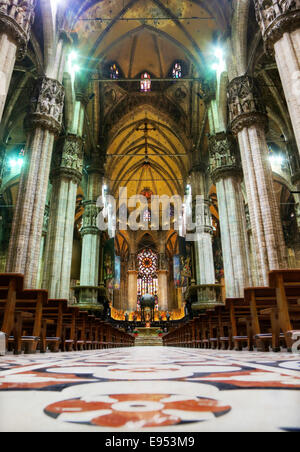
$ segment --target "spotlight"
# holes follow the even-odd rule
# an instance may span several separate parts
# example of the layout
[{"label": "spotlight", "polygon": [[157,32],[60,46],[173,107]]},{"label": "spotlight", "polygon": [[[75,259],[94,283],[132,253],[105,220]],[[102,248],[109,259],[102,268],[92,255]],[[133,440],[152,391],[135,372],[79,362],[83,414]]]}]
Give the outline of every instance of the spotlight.
[{"label": "spotlight", "polygon": [[21,158],[15,159],[17,158],[13,158],[9,160],[9,165],[12,170],[21,170],[21,169],[23,165],[23,159]]},{"label": "spotlight", "polygon": [[74,50],[72,50],[69,55],[68,59],[68,63],[69,71],[72,77],[75,77],[75,74],[80,71],[81,68],[80,67],[77,63],[78,59],[78,53]]},{"label": "spotlight", "polygon": [[218,59],[222,60],[220,59],[223,59],[224,54],[222,49],[220,48],[216,48],[215,51],[215,55]]},{"label": "spotlight", "polygon": [[218,62],[213,64],[211,68],[219,74],[220,74],[226,70],[226,63],[224,59],[224,52],[221,48],[217,47],[215,50],[214,54]]},{"label": "spotlight", "polygon": [[274,167],[282,166],[285,160],[283,156],[279,154],[273,154],[269,156],[270,162],[271,162],[271,166],[276,166]]}]

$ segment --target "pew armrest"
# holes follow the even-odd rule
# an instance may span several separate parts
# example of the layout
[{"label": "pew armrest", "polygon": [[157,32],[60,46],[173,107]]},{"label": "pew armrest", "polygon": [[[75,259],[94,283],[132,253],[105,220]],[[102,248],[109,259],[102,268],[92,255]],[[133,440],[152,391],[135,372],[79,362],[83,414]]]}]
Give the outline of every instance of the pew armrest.
[{"label": "pew armrest", "polygon": [[299,339],[300,339],[300,330],[291,330],[293,331],[289,331],[286,333],[290,338],[291,336],[291,339],[295,341]]},{"label": "pew armrest", "polygon": [[0,356],[4,356],[6,351],[6,334],[2,332],[0,332]]}]

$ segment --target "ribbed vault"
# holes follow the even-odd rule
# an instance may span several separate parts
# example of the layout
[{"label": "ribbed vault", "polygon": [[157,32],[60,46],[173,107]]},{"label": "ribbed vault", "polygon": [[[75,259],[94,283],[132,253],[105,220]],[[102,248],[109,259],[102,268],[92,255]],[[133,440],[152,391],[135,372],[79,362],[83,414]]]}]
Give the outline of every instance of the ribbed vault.
[{"label": "ribbed vault", "polygon": [[[160,117],[159,112],[148,111],[146,108],[136,113],[133,120],[129,117],[127,122],[112,138],[108,147],[106,173],[109,180],[111,192],[117,196],[120,187],[127,187],[129,196],[139,194],[144,188],[148,188],[156,195],[165,195],[183,194],[184,181],[189,169],[188,152],[183,139]],[[146,142],[147,140],[148,158],[149,164],[145,164]],[[149,130],[146,141],[144,130],[146,123]]]}]

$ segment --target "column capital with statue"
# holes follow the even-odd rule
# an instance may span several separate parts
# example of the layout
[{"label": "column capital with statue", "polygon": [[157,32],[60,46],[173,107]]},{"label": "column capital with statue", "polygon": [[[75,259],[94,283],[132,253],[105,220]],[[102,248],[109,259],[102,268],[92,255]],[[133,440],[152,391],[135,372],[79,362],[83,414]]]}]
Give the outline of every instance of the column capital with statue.
[{"label": "column capital with statue", "polygon": [[251,127],[253,125],[260,126],[267,130],[268,122],[267,112],[265,105],[262,100],[262,96],[256,79],[247,75],[246,75],[232,79],[228,87],[228,101],[230,120],[231,129],[234,134],[237,134],[245,128]]},{"label": "column capital with statue", "polygon": [[0,0],[0,31],[5,33],[15,41],[18,49],[17,54],[18,59],[23,59],[27,51],[27,45],[29,40],[31,27],[35,17],[35,10],[36,0],[26,0],[28,1],[20,0]]},{"label": "column capital with statue", "polygon": [[292,32],[300,27],[300,0],[273,0],[269,1],[263,0],[254,0],[257,21],[260,27],[267,51],[271,53],[274,49],[274,44],[283,37],[284,33],[288,33]]},{"label": "column capital with statue", "polygon": [[65,97],[65,91],[63,85],[57,80],[46,77],[41,77],[37,81],[31,104],[31,111],[25,119],[25,127],[29,133],[32,129],[39,128],[46,130],[56,135],[59,135],[62,125],[64,101]]},{"label": "column capital with statue", "polygon": [[53,159],[51,175],[52,178],[61,177],[72,180],[77,184],[81,183],[82,178],[83,162],[83,138],[77,135],[68,133],[66,136],[62,137],[58,140],[56,148]]},{"label": "column capital with statue", "polygon": [[97,218],[100,211],[99,207],[97,207],[96,202],[92,201],[88,201],[84,202],[84,208],[83,221],[81,231],[80,231],[82,236],[89,234],[96,235],[100,235],[100,231],[97,225]]},{"label": "column capital with statue", "polygon": [[210,160],[210,173],[213,181],[215,184],[218,180],[235,176],[242,178],[242,173],[241,162],[236,140],[234,136],[231,133],[221,132],[210,136],[209,140]]}]

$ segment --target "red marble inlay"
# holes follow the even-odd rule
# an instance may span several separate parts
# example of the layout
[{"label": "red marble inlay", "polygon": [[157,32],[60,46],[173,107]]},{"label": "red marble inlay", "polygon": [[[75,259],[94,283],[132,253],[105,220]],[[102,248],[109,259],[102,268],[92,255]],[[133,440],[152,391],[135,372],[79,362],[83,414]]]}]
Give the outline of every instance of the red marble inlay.
[{"label": "red marble inlay", "polygon": [[[111,397],[111,402],[88,402],[78,399],[62,401],[50,405],[45,409],[45,413],[53,417],[65,413],[70,413],[68,414],[92,411],[90,412],[100,411],[99,415],[90,419],[89,423],[96,426],[116,428],[136,426],[140,428],[144,428],[168,426],[180,424],[182,421],[191,422],[205,420],[200,413],[225,414],[231,410],[230,406],[221,404],[216,400],[204,398],[194,398],[175,401],[171,399],[172,394],[113,394],[106,397]],[[185,419],[185,412],[196,414],[192,420]],[[169,414],[169,410],[176,411],[176,414]],[[107,411],[101,415],[101,410]],[[155,404],[159,404],[156,409]],[[79,418],[76,422],[80,422]]]}]

